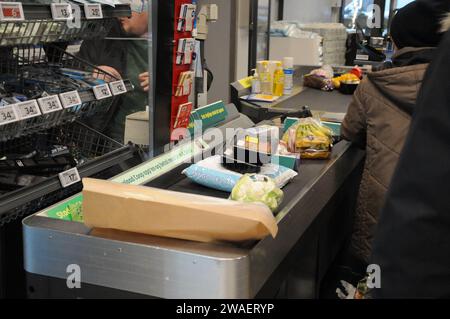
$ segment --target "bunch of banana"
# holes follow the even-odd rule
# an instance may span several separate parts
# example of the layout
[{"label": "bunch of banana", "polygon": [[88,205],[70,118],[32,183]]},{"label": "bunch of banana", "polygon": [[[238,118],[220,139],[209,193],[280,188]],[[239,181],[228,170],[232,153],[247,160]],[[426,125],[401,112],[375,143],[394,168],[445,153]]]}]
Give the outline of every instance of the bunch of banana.
[{"label": "bunch of banana", "polygon": [[[290,150],[301,154],[302,158],[327,158],[329,157],[332,144],[332,131],[328,128],[323,126],[317,121],[312,118],[305,119],[300,119],[298,123],[289,129],[283,137],[283,141],[288,145],[293,145],[294,150]],[[294,137],[296,141],[290,141]]]}]

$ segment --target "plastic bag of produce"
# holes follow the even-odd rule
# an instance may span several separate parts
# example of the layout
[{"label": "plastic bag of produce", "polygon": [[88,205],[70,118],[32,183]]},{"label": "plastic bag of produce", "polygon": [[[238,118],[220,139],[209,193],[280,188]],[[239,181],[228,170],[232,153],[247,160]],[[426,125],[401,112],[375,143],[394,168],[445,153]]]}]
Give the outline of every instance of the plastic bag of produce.
[{"label": "plastic bag of produce", "polygon": [[328,159],[331,153],[333,137],[333,132],[329,128],[324,126],[317,120],[313,118],[305,118],[303,119],[299,119],[298,123],[290,127],[284,135],[283,140],[289,151],[295,153],[300,153],[301,158],[310,159]]},{"label": "plastic bag of produce", "polygon": [[281,203],[284,195],[282,190],[277,187],[273,179],[263,175],[251,174],[246,174],[238,181],[231,194],[231,199],[236,201],[250,203],[264,203],[270,208],[272,212],[276,211]]}]

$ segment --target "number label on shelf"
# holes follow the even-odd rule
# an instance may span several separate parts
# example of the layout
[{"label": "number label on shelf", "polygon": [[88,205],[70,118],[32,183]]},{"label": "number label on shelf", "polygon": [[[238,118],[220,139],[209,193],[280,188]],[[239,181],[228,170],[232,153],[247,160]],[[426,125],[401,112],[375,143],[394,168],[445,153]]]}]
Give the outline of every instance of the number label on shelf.
[{"label": "number label on shelf", "polygon": [[100,4],[84,4],[84,8],[86,19],[102,19],[103,17],[102,8]]},{"label": "number label on shelf", "polygon": [[59,179],[63,188],[66,188],[81,181],[81,178],[78,171],[76,167],[72,168],[59,174]]},{"label": "number label on shelf", "polygon": [[76,91],[69,91],[71,92],[67,92],[59,94],[60,99],[63,107],[66,108],[70,108],[72,107],[81,105],[82,103],[81,99],[78,92]]},{"label": "number label on shelf", "polygon": [[46,114],[54,112],[60,110],[64,109],[63,108],[59,99],[57,95],[52,95],[54,96],[49,96],[41,98],[38,99],[38,103],[40,107],[43,114]]},{"label": "number label on shelf", "polygon": [[32,100],[28,101],[22,102],[12,105],[16,110],[19,119],[23,120],[35,117],[41,115],[41,112],[38,105],[36,100]]},{"label": "number label on shelf", "polygon": [[111,97],[112,95],[112,94],[108,85],[109,84],[102,84],[100,85],[94,86],[93,89],[94,94],[97,100],[100,100]]},{"label": "number label on shelf", "polygon": [[18,118],[14,109],[12,105],[8,106],[0,107],[0,126],[3,125],[14,122],[18,120]]},{"label": "number label on shelf", "polygon": [[122,79],[118,81],[112,82],[109,83],[111,91],[113,95],[118,95],[126,93],[127,91],[125,84]]},{"label": "number label on shelf", "polygon": [[0,2],[0,21],[21,21],[25,20],[23,8],[22,3],[18,2]]},{"label": "number label on shelf", "polygon": [[72,8],[70,4],[68,3],[52,3],[51,5],[52,19],[58,21],[64,21],[71,20],[73,19]]}]

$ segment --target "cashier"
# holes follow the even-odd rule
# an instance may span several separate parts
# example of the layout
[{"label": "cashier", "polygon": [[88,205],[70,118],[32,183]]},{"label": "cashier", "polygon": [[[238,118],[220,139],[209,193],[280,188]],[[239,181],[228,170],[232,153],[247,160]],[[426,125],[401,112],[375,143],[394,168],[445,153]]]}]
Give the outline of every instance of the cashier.
[{"label": "cashier", "polygon": [[114,139],[120,142],[124,142],[125,120],[128,115],[136,112],[143,111],[148,103],[149,76],[148,69],[148,20],[147,1],[141,0],[131,0],[130,7],[131,5],[132,14],[130,18],[121,18],[115,22],[115,24],[108,37],[103,40],[92,40],[83,42],[78,56],[88,61],[116,77],[130,80],[135,87],[134,91],[121,96],[121,98],[111,109],[107,114],[102,114],[100,118],[96,118],[92,120],[94,127]]}]

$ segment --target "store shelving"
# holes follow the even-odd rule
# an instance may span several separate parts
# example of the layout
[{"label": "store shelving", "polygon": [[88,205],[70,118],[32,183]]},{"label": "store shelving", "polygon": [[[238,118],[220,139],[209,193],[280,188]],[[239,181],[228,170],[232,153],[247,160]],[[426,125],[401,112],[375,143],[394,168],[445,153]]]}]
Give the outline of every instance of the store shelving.
[{"label": "store shelving", "polygon": [[[59,19],[52,8],[52,4],[34,4],[0,1],[0,297],[21,297],[25,294],[22,252],[22,238],[21,219],[81,191],[83,176],[107,179],[141,163],[144,157],[141,149],[134,145],[124,145],[83,124],[102,120],[102,115],[111,112],[111,107],[120,101],[121,95],[131,92],[134,88],[129,80],[116,77],[66,51],[70,44],[79,44],[79,40],[103,38],[108,34],[116,18],[131,16],[130,5],[111,6],[92,4],[102,14],[95,18],[86,15],[87,9],[82,4],[78,7],[71,1],[69,11],[75,16],[80,13],[78,20]],[[76,176],[72,182],[64,178]],[[14,282],[10,284],[10,277],[14,277]]]},{"label": "store shelving", "polygon": [[[5,141],[55,126],[100,113],[106,114],[119,95],[132,91],[133,87],[129,80],[121,80],[87,62],[82,60],[58,47],[52,44],[43,46],[25,46],[0,49],[0,98],[15,95],[23,96],[25,101],[13,103],[0,108],[0,141]],[[115,91],[111,85],[119,84],[123,87],[120,92]],[[106,90],[106,95],[98,96],[98,89]],[[71,103],[64,101],[68,98],[73,98],[79,102]]]},{"label": "store shelving", "polygon": [[[73,16],[77,16],[77,12],[79,12],[79,19],[75,18],[73,23],[66,20],[56,20],[52,12],[52,4],[31,4],[16,2],[0,2],[0,5],[6,14],[0,17],[0,46],[12,46],[45,43],[50,43],[63,41],[67,42],[71,41],[96,38],[102,38],[107,35],[113,24],[113,19],[118,18],[131,16],[131,10],[129,5],[117,5],[113,7],[105,5],[101,5],[102,18],[98,19],[87,19],[85,6],[69,3],[74,11]],[[79,10],[74,10],[74,8],[79,8]]]}]

